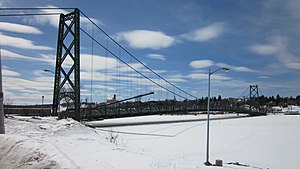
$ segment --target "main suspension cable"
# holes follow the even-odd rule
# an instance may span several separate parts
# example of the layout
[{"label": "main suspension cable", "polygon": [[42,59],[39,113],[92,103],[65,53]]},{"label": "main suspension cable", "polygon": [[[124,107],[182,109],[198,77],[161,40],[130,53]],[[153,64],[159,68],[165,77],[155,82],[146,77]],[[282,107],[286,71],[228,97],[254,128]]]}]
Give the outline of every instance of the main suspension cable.
[{"label": "main suspension cable", "polygon": [[182,98],[187,99],[189,99],[185,97],[170,90],[156,82],[143,74],[139,71],[129,64],[127,63],[111,51],[106,47],[103,45],[93,37],[84,30],[81,27],[80,30],[90,38],[92,39],[100,46],[105,50],[115,57],[127,66],[129,67],[137,73],[144,77],[145,78],[158,86],[171,93]]},{"label": "main suspension cable", "polygon": [[196,99],[197,99],[197,97],[183,90],[175,85],[158,74],[142,62],[138,59],[122,46],[117,42],[109,35],[102,29],[91,19],[84,13],[81,10],[80,13],[84,16],[92,23],[104,34],[118,46],[123,50],[129,55],[141,64],[146,68],[156,75],[157,76],[172,86],[186,94]]},{"label": "main suspension cable", "polygon": [[237,98],[242,98],[243,95],[244,97],[244,95],[249,89],[250,88],[246,88],[246,90]]}]

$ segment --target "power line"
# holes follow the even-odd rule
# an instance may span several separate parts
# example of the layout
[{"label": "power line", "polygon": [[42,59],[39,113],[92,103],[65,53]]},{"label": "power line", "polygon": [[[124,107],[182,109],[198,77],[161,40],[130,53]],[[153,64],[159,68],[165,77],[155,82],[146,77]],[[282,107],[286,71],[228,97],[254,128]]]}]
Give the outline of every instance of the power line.
[{"label": "power line", "polygon": [[196,99],[197,99],[197,97],[183,90],[175,85],[158,74],[142,62],[138,59],[122,46],[117,42],[102,29],[93,21],[85,14],[81,11],[80,10],[81,14],[82,14],[92,23],[104,34],[118,46],[133,58],[141,64],[146,68],[156,75],[157,76],[172,86],[184,93]]},{"label": "power line", "polygon": [[52,7],[37,7],[31,8],[21,7],[19,8],[0,8],[0,10],[55,10],[59,9],[64,10],[73,10],[77,8],[66,8]]},{"label": "power line", "polygon": [[[43,7],[31,8],[27,8],[21,7],[23,8],[0,8],[0,11],[26,11],[43,10],[73,10],[77,8],[66,8],[50,7]],[[0,14],[0,16],[29,16],[46,15],[59,15],[62,13],[60,12],[55,12],[50,13],[20,13],[4,14]]]},{"label": "power line", "polygon": [[0,16],[14,17],[15,16],[33,16],[48,15],[59,15],[62,13],[19,13],[17,14],[0,14]]}]

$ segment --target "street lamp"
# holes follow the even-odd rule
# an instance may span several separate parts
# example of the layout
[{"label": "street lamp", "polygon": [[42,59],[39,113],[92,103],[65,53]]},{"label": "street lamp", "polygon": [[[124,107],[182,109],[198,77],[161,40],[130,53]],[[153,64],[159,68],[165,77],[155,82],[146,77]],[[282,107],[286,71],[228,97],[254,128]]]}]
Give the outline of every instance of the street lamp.
[{"label": "street lamp", "polygon": [[[59,78],[60,79],[61,78],[60,74],[57,74],[50,70],[46,69],[44,69],[44,72],[49,72],[53,74],[54,74],[55,78]],[[60,113],[60,105],[59,103],[58,110]],[[54,102],[53,100],[53,104],[54,106]],[[43,98],[42,99],[43,101]],[[54,111],[54,108],[53,109]]]},{"label": "street lamp", "polygon": [[207,166],[213,165],[209,162],[209,129],[210,113],[210,76],[220,70],[230,71],[229,70],[229,68],[220,68],[216,70],[211,72],[210,68],[209,70],[208,79],[208,95],[207,110],[207,138],[206,153],[206,162],[204,164]]},{"label": "street lamp", "polygon": [[0,134],[5,134],[4,116],[3,98],[2,80],[2,69],[1,54],[1,44],[0,47]]},{"label": "street lamp", "polygon": [[55,75],[56,76],[61,77],[59,75],[54,73],[53,71],[46,69],[45,68],[44,72],[49,72]]},{"label": "street lamp", "polygon": [[44,108],[44,96],[42,96],[42,112],[41,114],[45,113],[43,111],[44,111],[43,106]]}]

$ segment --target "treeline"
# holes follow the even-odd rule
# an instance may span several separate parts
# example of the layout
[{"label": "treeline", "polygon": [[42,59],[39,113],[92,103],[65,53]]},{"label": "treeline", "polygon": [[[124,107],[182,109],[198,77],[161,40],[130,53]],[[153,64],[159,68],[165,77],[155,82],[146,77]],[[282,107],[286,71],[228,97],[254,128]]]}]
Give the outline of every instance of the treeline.
[{"label": "treeline", "polygon": [[259,99],[260,105],[271,106],[280,106],[285,107],[289,105],[296,105],[300,106],[300,95],[299,95],[295,97],[282,97],[279,95],[275,96],[277,97],[272,96],[270,97],[266,97],[263,95],[259,97]]},{"label": "treeline", "polygon": [[[281,97],[280,95],[267,97],[263,95],[259,97],[260,98],[256,101],[259,101],[260,106],[264,106],[268,107],[275,106],[280,106],[285,107],[289,105],[296,105],[300,106],[300,95],[299,95],[295,97]],[[246,104],[251,104],[249,98],[227,98],[223,99],[220,95],[217,97],[213,97],[210,99],[211,103],[211,104],[218,105],[226,105],[235,106],[233,105],[240,106]],[[198,100],[198,101],[203,104],[207,104],[207,97],[203,97]]]}]

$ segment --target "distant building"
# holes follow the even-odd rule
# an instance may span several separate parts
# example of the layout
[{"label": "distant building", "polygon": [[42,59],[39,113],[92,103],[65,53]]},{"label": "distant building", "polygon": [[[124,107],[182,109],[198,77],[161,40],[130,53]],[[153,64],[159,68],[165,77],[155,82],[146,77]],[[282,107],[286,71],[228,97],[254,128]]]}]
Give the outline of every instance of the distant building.
[{"label": "distant building", "polygon": [[115,102],[117,102],[116,95],[117,94],[114,94],[112,99],[108,99],[107,102],[108,107],[117,107],[118,103]]}]

